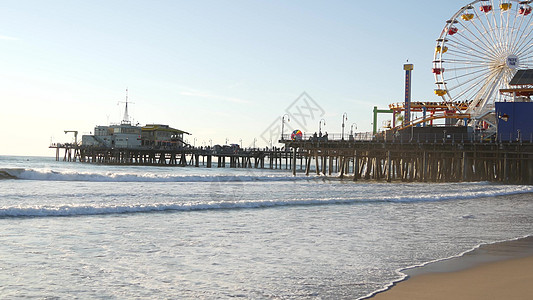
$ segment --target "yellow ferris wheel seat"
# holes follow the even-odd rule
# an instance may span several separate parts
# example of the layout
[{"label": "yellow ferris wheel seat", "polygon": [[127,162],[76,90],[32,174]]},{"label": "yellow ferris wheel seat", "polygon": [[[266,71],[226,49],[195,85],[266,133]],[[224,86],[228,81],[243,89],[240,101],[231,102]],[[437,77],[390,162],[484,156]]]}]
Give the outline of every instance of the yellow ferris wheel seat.
[{"label": "yellow ferris wheel seat", "polygon": [[439,45],[440,46],[438,46],[435,48],[436,52],[445,53],[449,50],[448,49],[446,46],[443,47]]},{"label": "yellow ferris wheel seat", "polygon": [[469,21],[473,19],[474,18],[474,14],[470,13],[465,13],[467,14],[464,14],[460,17],[465,21]]},{"label": "yellow ferris wheel seat", "polygon": [[437,89],[433,92],[438,96],[443,96],[447,94],[446,90],[441,89]]},{"label": "yellow ferris wheel seat", "polygon": [[500,3],[500,8],[502,11],[506,11],[512,8],[512,4],[510,3],[502,3],[501,5]]}]

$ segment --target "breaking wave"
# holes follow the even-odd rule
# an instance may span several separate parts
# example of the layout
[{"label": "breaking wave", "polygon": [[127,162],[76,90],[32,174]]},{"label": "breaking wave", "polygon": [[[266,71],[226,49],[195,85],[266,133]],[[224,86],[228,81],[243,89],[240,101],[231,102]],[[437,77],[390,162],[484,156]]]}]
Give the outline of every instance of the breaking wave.
[{"label": "breaking wave", "polygon": [[249,209],[291,206],[331,205],[340,204],[399,203],[433,202],[453,200],[471,199],[529,193],[533,193],[533,187],[525,186],[515,186],[511,188],[506,188],[491,190],[466,193],[453,193],[438,195],[409,195],[385,197],[380,196],[370,197],[335,197],[318,199],[314,198],[304,198],[280,200],[231,200],[209,201],[184,201],[180,202],[120,204],[106,203],[82,204],[78,205],[73,204],[30,206],[10,206],[0,207],[0,218],[23,217],[42,217],[98,215],[144,213],[172,211],[191,211],[214,210]]},{"label": "breaking wave", "polygon": [[20,179],[21,174],[25,172],[25,169],[19,168],[11,168],[7,169],[0,169],[0,179]]},{"label": "breaking wave", "polygon": [[112,172],[102,173],[76,172],[45,170],[39,170],[15,168],[4,168],[0,170],[0,179],[14,179],[29,180],[52,181],[75,181],[98,182],[212,182],[216,181],[221,182],[238,182],[261,181],[283,181],[306,180],[309,178],[302,178],[281,174],[255,174],[251,171],[249,174],[233,175],[222,175],[218,174],[208,175],[183,175],[165,174],[147,173],[141,174]]}]

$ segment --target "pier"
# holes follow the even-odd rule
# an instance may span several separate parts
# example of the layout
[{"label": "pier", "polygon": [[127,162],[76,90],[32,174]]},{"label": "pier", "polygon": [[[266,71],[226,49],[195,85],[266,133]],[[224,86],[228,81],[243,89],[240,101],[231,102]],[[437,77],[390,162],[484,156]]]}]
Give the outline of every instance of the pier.
[{"label": "pier", "polygon": [[533,145],[532,140],[490,141],[467,139],[462,136],[419,136],[411,139],[395,138],[388,140],[369,137],[354,139],[316,139],[310,136],[297,141],[290,140],[286,134],[279,142],[285,144],[284,148],[242,149],[232,152],[216,151],[210,147],[202,148],[187,147],[179,149],[141,149],[89,147],[73,144],[54,144],[49,147],[56,149],[56,160],[113,165],[142,165],[153,166],[241,168],[274,169],[292,171],[293,175],[300,174],[338,177],[355,181],[362,180],[416,182],[444,182],[483,181],[522,184],[533,184]]},{"label": "pier", "polygon": [[303,153],[294,153],[281,148],[247,149],[241,149],[229,151],[222,151],[207,147],[156,148],[121,148],[99,147],[78,145],[74,143],[57,143],[49,146],[56,151],[56,161],[76,162],[113,165],[131,165],[184,167],[189,166],[210,168],[215,167],[271,169],[291,169],[296,157],[302,170],[303,166]]},{"label": "pier", "polygon": [[[463,139],[459,136],[455,137],[434,135],[434,139],[428,136],[424,138],[416,137],[408,141],[401,138],[390,140],[353,141],[345,140],[316,140],[312,138],[295,141],[284,139],[280,140],[295,153],[306,156],[305,174],[332,175],[342,177],[351,177],[353,181],[364,180],[418,182],[444,182],[483,181],[522,184],[533,184],[533,142],[520,140],[503,142]],[[296,175],[297,171],[293,164],[292,172]]]}]

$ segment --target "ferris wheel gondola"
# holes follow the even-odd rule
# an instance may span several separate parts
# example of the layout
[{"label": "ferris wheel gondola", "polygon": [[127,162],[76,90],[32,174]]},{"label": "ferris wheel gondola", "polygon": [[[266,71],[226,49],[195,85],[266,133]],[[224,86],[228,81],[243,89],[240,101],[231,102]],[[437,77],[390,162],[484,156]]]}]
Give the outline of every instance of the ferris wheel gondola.
[{"label": "ferris wheel gondola", "polygon": [[508,88],[508,84],[518,69],[528,69],[533,68],[533,18],[531,1],[505,0],[501,1],[487,0],[477,0],[466,5],[458,11],[447,21],[437,41],[432,71],[436,82],[435,94],[448,103],[468,103],[468,108],[464,112],[470,114],[473,122],[482,120],[495,125],[494,102],[502,101],[504,96],[500,94],[500,89]]}]

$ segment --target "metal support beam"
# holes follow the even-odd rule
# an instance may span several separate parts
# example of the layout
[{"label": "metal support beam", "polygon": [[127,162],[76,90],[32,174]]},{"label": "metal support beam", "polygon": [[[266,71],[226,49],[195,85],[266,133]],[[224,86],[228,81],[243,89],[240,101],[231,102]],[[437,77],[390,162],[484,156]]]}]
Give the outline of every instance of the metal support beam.
[{"label": "metal support beam", "polygon": [[377,132],[377,117],[378,113],[393,113],[395,112],[391,109],[386,110],[382,109],[378,109],[377,106],[375,106],[373,112],[373,134],[375,135]]}]

